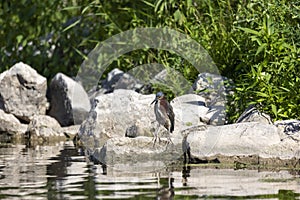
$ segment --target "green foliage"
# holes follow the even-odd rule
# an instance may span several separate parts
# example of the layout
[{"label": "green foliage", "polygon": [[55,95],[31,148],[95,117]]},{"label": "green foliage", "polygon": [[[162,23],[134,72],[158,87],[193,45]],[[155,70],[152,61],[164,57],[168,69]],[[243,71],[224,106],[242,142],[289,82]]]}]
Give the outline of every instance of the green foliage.
[{"label": "green foliage", "polygon": [[[108,1],[96,0],[92,1],[84,0],[49,1],[27,0],[16,1],[16,0],[0,2],[0,52],[1,72],[19,61],[26,62],[49,79],[58,72],[62,72],[72,76],[76,75],[78,68],[91,50],[102,41],[120,32],[139,27],[169,27],[188,35],[200,43],[209,53],[218,67],[221,74],[230,78],[235,82],[235,92],[228,104],[229,121],[234,121],[246,107],[252,104],[256,104],[275,119],[299,118],[300,96],[299,58],[300,50],[300,36],[299,32],[300,12],[300,3],[296,1],[276,0],[187,0],[182,1],[170,0],[114,0]],[[160,63],[179,72],[192,83],[197,76],[198,72],[192,65],[175,53],[157,49],[141,49],[123,55],[110,65],[107,72],[116,67],[126,71],[136,66],[148,63]],[[154,85],[155,91],[163,90],[170,98],[174,97],[173,91],[162,85]]]},{"label": "green foliage", "polygon": [[[238,110],[240,112],[247,106],[251,104],[255,104],[259,105],[261,109],[271,115],[273,119],[299,118],[300,98],[300,87],[299,48],[300,44],[299,39],[295,26],[299,26],[300,16],[294,13],[299,13],[300,7],[291,3],[284,3],[284,1],[273,1],[267,4],[262,3],[259,1],[254,1],[252,4],[248,5],[248,9],[244,9],[242,14],[253,19],[247,22],[247,20],[243,23],[237,24],[236,28],[238,29],[237,34],[238,38],[242,33],[246,36],[239,47],[247,51],[239,53],[240,61],[240,67],[236,66],[235,71],[236,93],[233,98],[235,104],[233,109]],[[261,11],[260,15],[254,11]]]}]

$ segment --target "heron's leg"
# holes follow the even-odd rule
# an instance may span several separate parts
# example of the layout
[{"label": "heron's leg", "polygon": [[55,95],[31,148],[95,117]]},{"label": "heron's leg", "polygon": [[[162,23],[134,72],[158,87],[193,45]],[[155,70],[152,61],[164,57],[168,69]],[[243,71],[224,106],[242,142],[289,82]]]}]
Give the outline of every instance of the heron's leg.
[{"label": "heron's leg", "polygon": [[168,140],[168,143],[170,143],[174,144],[171,139],[171,134],[169,130],[168,132],[168,137],[167,135]]},{"label": "heron's leg", "polygon": [[172,134],[168,131],[168,137],[167,135],[168,141],[167,140],[166,150],[167,150],[170,143],[174,145],[174,144],[171,139],[170,135]]},{"label": "heron's leg", "polygon": [[[153,147],[154,147],[158,136],[158,132],[160,128],[160,124],[158,122],[158,124],[154,133],[153,132],[154,140]],[[160,138],[159,139],[160,141]]]}]

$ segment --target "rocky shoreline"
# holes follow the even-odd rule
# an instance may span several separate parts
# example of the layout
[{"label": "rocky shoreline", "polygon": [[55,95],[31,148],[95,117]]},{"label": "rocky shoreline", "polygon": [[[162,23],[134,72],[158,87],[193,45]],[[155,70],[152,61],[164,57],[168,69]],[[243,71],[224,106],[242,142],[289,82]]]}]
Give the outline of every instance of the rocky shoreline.
[{"label": "rocky shoreline", "polygon": [[[152,134],[156,123],[153,108],[150,104],[154,98],[153,94],[141,94],[132,90],[142,86],[128,74],[112,72],[109,79],[102,82],[109,85],[102,86],[102,89],[87,93],[80,84],[60,72],[50,81],[49,88],[46,79],[29,66],[23,63],[18,63],[8,70],[0,74],[0,135],[7,135],[13,138],[19,138],[42,144],[49,141],[75,139],[75,144],[80,144],[85,150],[87,155],[101,163],[111,165],[122,163],[145,163],[150,161],[168,163],[185,159],[192,163],[204,163],[208,162],[254,164],[265,164],[271,161],[280,165],[290,165],[295,167],[300,165],[300,120],[291,120],[272,122],[269,116],[253,108],[247,109],[235,124],[225,124],[225,96],[229,91],[224,87],[212,87],[211,84],[219,83],[224,77],[205,73],[201,73],[193,86],[192,91],[199,91],[211,87],[211,92],[196,94],[187,94],[174,98],[171,103],[175,113],[175,130],[172,135],[173,144],[166,144],[164,130],[161,130],[162,142],[153,147]],[[218,94],[224,97],[217,101],[214,100]],[[207,79],[214,80],[208,86]],[[121,82],[123,87],[114,87]],[[212,89],[218,88],[219,92]]]}]

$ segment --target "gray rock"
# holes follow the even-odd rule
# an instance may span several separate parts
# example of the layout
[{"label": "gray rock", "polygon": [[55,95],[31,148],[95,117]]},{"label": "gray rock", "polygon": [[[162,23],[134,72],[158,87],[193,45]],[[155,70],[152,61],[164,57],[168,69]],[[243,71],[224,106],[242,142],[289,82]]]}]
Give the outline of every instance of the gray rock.
[{"label": "gray rock", "polygon": [[[163,142],[153,148],[152,133],[154,132],[156,124],[153,108],[150,104],[154,99],[154,95],[142,95],[130,90],[115,90],[113,93],[97,96],[88,117],[81,126],[79,132],[79,136],[88,154],[95,159],[103,163],[110,164],[133,162],[146,162],[146,160],[163,161],[168,161],[179,158],[184,152],[199,160],[220,155],[227,156],[255,156],[263,158],[271,158],[276,157],[285,158],[300,157],[299,143],[291,139],[282,140],[279,129],[274,125],[255,122],[239,123],[230,125],[216,126],[207,125],[200,121],[201,116],[206,115],[208,108],[203,105],[203,98],[197,95],[185,95],[178,97],[171,101],[175,115],[175,129],[171,136],[174,146],[173,153],[166,150],[167,145]],[[161,128],[160,135],[163,141],[166,141],[166,130]],[[163,148],[167,151],[162,154]]]},{"label": "gray rock", "polygon": [[[101,147],[108,139],[118,137],[130,137],[145,136],[152,137],[157,124],[154,113],[154,106],[149,104],[154,100],[155,95],[142,95],[130,90],[116,90],[112,93],[103,95],[96,96],[96,103],[91,110],[87,119],[82,123],[78,134],[84,145],[91,149]],[[199,118],[206,115],[209,109],[203,105],[204,99],[198,95],[188,94],[176,98],[171,101],[175,115],[175,127],[174,131],[171,135],[172,139],[177,138],[183,140],[182,131],[194,126],[203,125]],[[159,135],[162,137],[166,137],[168,133],[166,129],[161,126]]]},{"label": "gray rock", "polygon": [[273,124],[270,116],[266,114],[261,112],[254,107],[255,106],[250,106],[245,110],[237,120],[236,123],[247,122],[257,122],[267,124]]},{"label": "gray rock", "polygon": [[[155,117],[154,113],[153,108],[150,104],[156,96],[154,95],[142,95],[130,90],[118,89],[120,90],[116,90],[112,93],[100,95],[95,98],[96,102],[90,112],[88,117],[81,125],[79,132],[79,136],[85,145],[92,146],[99,142],[98,145],[102,146],[109,138],[118,137],[124,137],[127,129],[135,125],[139,126],[140,133],[149,132],[156,125],[151,121],[155,121]],[[151,136],[151,133],[147,134]]]},{"label": "gray rock", "polygon": [[64,134],[66,137],[67,138],[73,140],[76,135],[77,135],[79,131],[80,125],[70,125],[72,126],[65,127],[61,127],[60,132]]},{"label": "gray rock", "polygon": [[205,105],[205,99],[202,97],[198,95],[192,94],[186,94],[188,95],[184,95],[174,98],[171,102],[175,116],[175,132],[177,129],[177,132],[193,126],[201,125],[204,124],[200,121],[200,117],[204,117],[208,111],[209,110]]},{"label": "gray rock", "polygon": [[105,164],[112,165],[119,163],[135,163],[139,162],[141,163],[149,161],[149,160],[154,161],[163,161],[164,163],[169,162],[175,161],[180,158],[183,154],[181,148],[181,140],[177,139],[173,139],[173,144],[167,144],[167,139],[162,139],[161,143],[157,142],[153,148],[153,142],[152,138],[146,137],[129,138],[127,137],[120,137],[116,138],[108,139],[104,146],[95,152],[94,155],[100,162]]},{"label": "gray rock", "polygon": [[226,103],[226,96],[231,93],[231,88],[232,90],[233,85],[232,81],[229,81],[228,78],[224,77],[220,75],[208,73],[203,73],[199,74],[197,79],[192,86],[194,91],[198,94],[205,98],[205,102],[207,106],[224,106]]},{"label": "gray rock", "polygon": [[[157,153],[153,146],[152,136],[155,130],[156,124],[153,105],[149,105],[154,99],[156,95],[142,95],[130,90],[115,90],[113,93],[97,96],[87,119],[82,124],[79,131],[79,137],[90,156],[91,155],[102,162],[106,162],[110,163],[114,160],[121,160],[126,161],[130,156],[129,152],[133,152],[134,156],[139,159],[150,158],[156,160],[163,159],[170,160],[168,153],[162,157],[160,150]],[[206,115],[208,108],[204,106],[204,99],[198,95],[188,94],[176,98],[171,101],[175,115],[175,129],[171,136],[171,138],[176,147],[176,159],[182,154],[182,144],[183,136],[182,132],[187,130],[192,127],[199,126],[204,126],[199,117]],[[159,135],[163,140],[168,135],[167,130],[161,127]],[[165,144],[157,149],[166,148]],[[125,135],[131,138],[124,138]],[[139,141],[141,146],[137,145]],[[150,152],[153,152],[149,155],[146,155]],[[178,149],[180,147],[180,154]]]},{"label": "gray rock", "polygon": [[31,118],[34,114],[45,114],[48,105],[46,97],[47,83],[46,78],[40,75],[33,69],[29,66],[21,62],[16,64],[8,70],[3,72],[0,76],[0,109],[4,110],[6,113],[10,113],[23,120],[29,122]]},{"label": "gray rock", "polygon": [[294,120],[289,120],[277,121],[273,124],[276,126],[277,126],[282,140],[289,139],[287,138],[300,142],[300,120],[296,120],[296,119]]},{"label": "gray rock", "polygon": [[62,133],[60,124],[57,121],[57,120],[49,116],[45,115],[35,115],[31,121],[30,122],[27,129],[27,133],[30,139],[33,140],[41,139],[45,141],[60,138],[65,138],[65,135]]},{"label": "gray rock", "polygon": [[194,83],[192,87],[194,91],[197,94],[201,96],[205,99],[205,104],[209,109],[206,115],[201,118],[201,121],[207,124],[216,125],[224,125],[226,122],[226,104],[227,102],[226,97],[232,93],[233,83],[225,77],[216,74],[206,73],[199,74],[197,79]]},{"label": "gray rock", "polygon": [[185,143],[186,149],[190,151],[191,156],[200,159],[205,159],[209,157],[214,157],[219,155],[228,156],[251,156],[256,155],[263,158],[275,158],[290,159],[294,157],[300,158],[300,147],[298,142],[291,140],[282,141],[278,130],[276,126],[268,124],[263,124],[255,122],[250,122],[248,123],[242,123],[220,126],[209,126],[201,131],[192,131],[188,133]]},{"label": "gray rock", "polygon": [[[123,90],[116,90],[112,93],[98,96],[96,98],[97,104],[94,109],[90,112],[89,117],[81,126],[80,135],[92,135],[96,134],[97,139],[103,137],[103,145],[108,138],[124,136],[125,134],[129,137],[146,136],[152,137],[156,124],[154,112],[154,106],[149,104],[154,100],[155,95],[142,95],[130,90]],[[204,124],[200,122],[200,116],[205,115],[208,110],[209,109],[203,106],[204,99],[197,95],[190,94],[177,97],[170,102],[173,107],[175,115],[175,129],[173,133],[173,137],[177,136],[181,138],[180,134],[181,130],[186,129],[187,127]],[[167,130],[161,127],[161,135]]]},{"label": "gray rock", "polygon": [[134,138],[140,136],[153,137],[154,129],[153,127],[153,130],[145,129],[142,124],[141,125],[139,121],[136,122],[136,123],[126,129],[125,136],[128,137]]},{"label": "gray rock", "polygon": [[[153,77],[148,81],[153,85],[155,85],[159,87],[165,87],[167,86],[169,90],[171,90],[174,95],[178,96],[182,94],[189,94],[193,93],[191,90],[191,85],[189,81],[180,73],[176,70],[171,68],[167,69],[166,68],[159,65],[160,64],[152,66],[152,64],[150,65],[152,71],[155,72],[159,71],[158,73],[148,76]],[[162,68],[162,69],[159,68],[163,67]]]},{"label": "gray rock", "polygon": [[205,115],[200,117],[200,121],[204,123],[209,125],[213,125],[217,126],[226,124],[226,109],[225,105],[223,106],[219,105],[221,106],[209,106],[208,109],[207,113]]},{"label": "gray rock", "polygon": [[95,94],[89,95],[92,96],[96,96],[100,94],[104,94],[113,92],[116,89],[125,89],[137,91],[141,90],[141,89],[143,86],[143,84],[139,82],[136,78],[131,75],[127,73],[125,73],[121,70],[117,68],[114,69],[108,73],[107,78],[102,81],[101,84],[101,88]]},{"label": "gray rock", "polygon": [[224,116],[221,112],[222,111],[226,109],[220,106],[212,108],[213,107],[210,108],[205,106],[205,99],[201,96],[193,94],[187,94],[175,98],[172,100],[175,117],[177,123],[175,123],[176,129],[182,130],[192,126],[202,125],[204,124],[219,125],[223,125],[225,121]]},{"label": "gray rock", "polygon": [[6,133],[10,134],[14,136],[19,136],[24,135],[27,129],[27,125],[23,124],[20,123],[20,122],[14,115],[5,113],[4,111],[0,109],[0,134],[2,133]]},{"label": "gray rock", "polygon": [[59,122],[61,126],[67,126],[75,124],[81,124],[86,118],[90,109],[90,104],[89,99],[87,94],[81,85],[65,75],[59,72],[51,81],[49,90],[50,108],[49,115],[55,118]]}]

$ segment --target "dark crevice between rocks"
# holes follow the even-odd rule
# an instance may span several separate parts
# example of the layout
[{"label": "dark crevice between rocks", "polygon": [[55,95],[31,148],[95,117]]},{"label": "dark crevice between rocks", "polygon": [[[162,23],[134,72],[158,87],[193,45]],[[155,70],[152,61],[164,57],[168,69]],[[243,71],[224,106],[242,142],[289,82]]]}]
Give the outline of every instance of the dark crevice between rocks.
[{"label": "dark crevice between rocks", "polygon": [[220,163],[220,160],[218,158],[206,159],[207,158],[202,159],[192,156],[190,152],[190,148],[187,148],[185,153],[183,154],[183,158],[184,164],[205,164],[212,163],[217,164],[215,163]]},{"label": "dark crevice between rocks", "polygon": [[0,131],[0,142],[1,140],[0,144],[11,143],[13,140],[13,135],[4,131]]},{"label": "dark crevice between rocks", "polygon": [[4,102],[3,97],[0,92],[0,108],[1,110],[5,110],[4,106]]},{"label": "dark crevice between rocks", "polygon": [[30,122],[31,121],[25,120],[21,117],[17,116],[15,116],[19,121],[21,124],[27,124],[27,126]]},{"label": "dark crevice between rocks", "polygon": [[24,77],[19,74],[17,74],[17,78],[20,84],[26,88],[29,89],[34,89],[35,87],[36,86],[32,83],[29,83],[28,81],[24,79]]}]

